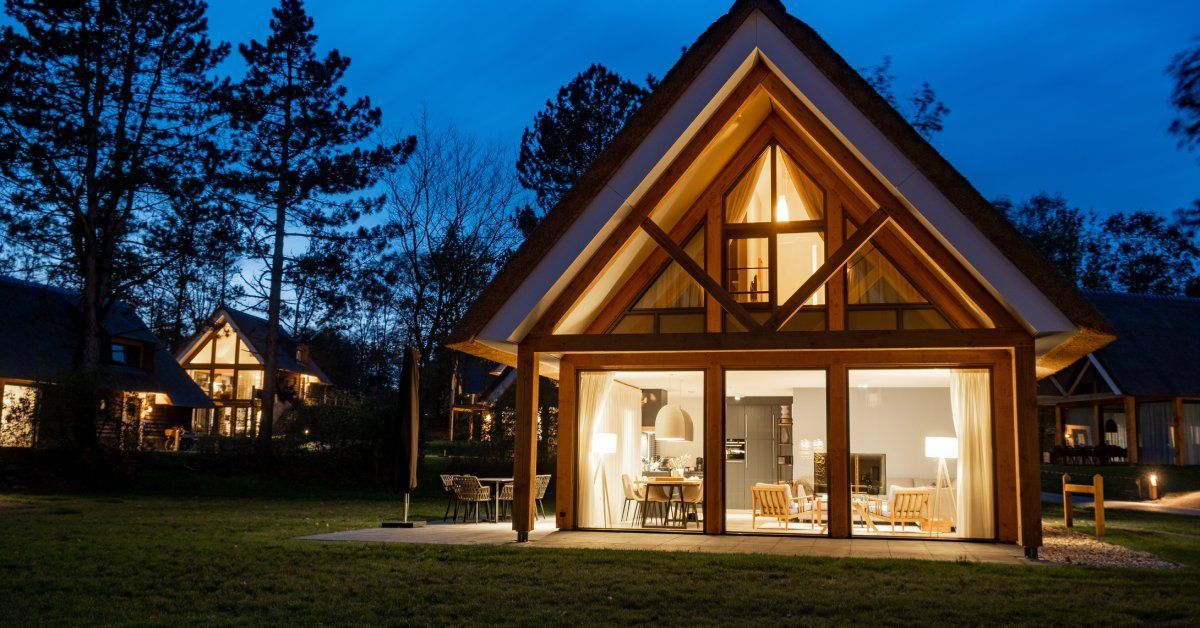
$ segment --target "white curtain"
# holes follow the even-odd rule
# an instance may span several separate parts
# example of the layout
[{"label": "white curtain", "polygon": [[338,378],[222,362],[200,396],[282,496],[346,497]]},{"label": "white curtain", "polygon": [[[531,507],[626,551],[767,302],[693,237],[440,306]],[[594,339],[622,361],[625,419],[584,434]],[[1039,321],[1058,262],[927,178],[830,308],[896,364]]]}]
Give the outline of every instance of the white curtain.
[{"label": "white curtain", "polygon": [[959,536],[970,538],[992,538],[994,534],[994,522],[992,482],[992,450],[989,376],[987,370],[961,369],[952,371],[951,384],[951,405],[959,451],[957,463],[956,525]]},{"label": "white curtain", "polygon": [[579,377],[577,422],[578,428],[578,449],[580,476],[576,479],[579,486],[577,503],[579,524],[586,527],[603,525],[604,516],[602,510],[603,503],[601,493],[593,487],[598,468],[599,458],[591,452],[593,435],[602,431],[603,420],[614,378],[612,372],[584,372]]}]

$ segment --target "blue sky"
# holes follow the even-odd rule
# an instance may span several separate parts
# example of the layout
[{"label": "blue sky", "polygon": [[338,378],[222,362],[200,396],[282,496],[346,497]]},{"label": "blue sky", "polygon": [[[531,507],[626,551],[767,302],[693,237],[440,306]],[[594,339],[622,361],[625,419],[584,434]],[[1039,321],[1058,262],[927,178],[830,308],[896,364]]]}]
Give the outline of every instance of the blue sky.
[{"label": "blue sky", "polygon": [[[934,145],[989,198],[1005,195],[1019,199],[1043,189],[1064,194],[1072,203],[1101,212],[1142,209],[1169,212],[1200,197],[1200,164],[1168,135],[1170,82],[1164,71],[1171,56],[1200,34],[1200,3],[1193,0],[952,2],[953,1],[881,1],[872,2],[787,2],[788,10],[810,24],[855,67],[873,64],[890,54],[901,95],[929,80],[952,112]],[[632,78],[664,74],[706,27],[729,8],[729,2],[686,1],[508,2],[403,2],[379,0],[308,0],[322,48],[335,47],[354,60],[347,82],[353,95],[369,94],[383,109],[387,126],[404,128],[424,106],[436,119],[487,138],[518,142],[521,131],[556,88],[594,61]],[[265,37],[271,0],[210,0],[210,25],[214,39],[236,42]]]}]

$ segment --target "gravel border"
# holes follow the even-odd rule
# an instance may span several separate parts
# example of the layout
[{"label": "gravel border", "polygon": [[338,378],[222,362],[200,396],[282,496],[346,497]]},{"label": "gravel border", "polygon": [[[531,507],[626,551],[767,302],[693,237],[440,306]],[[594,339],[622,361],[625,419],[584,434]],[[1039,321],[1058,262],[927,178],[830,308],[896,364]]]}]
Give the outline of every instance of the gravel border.
[{"label": "gravel border", "polygon": [[1055,564],[1097,567],[1112,567],[1166,569],[1180,568],[1179,564],[1165,560],[1147,552],[1137,551],[1121,546],[1100,541],[1092,536],[1055,526],[1043,525],[1043,544],[1038,554],[1040,560]]}]

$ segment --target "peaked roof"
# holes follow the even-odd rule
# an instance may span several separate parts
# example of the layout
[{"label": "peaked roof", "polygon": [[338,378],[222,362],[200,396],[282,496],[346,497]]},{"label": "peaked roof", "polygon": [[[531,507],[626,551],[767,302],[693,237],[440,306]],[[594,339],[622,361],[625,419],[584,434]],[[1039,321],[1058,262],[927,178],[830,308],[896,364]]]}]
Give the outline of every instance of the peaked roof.
[{"label": "peaked roof", "polygon": [[1170,296],[1124,294],[1112,292],[1088,291],[1087,295],[1095,306],[1115,327],[1118,338],[1093,354],[1121,393],[1129,395],[1160,396],[1200,396],[1200,346],[1200,299]]},{"label": "peaked roof", "polygon": [[[265,356],[268,343],[268,321],[258,316],[226,306],[220,306],[209,319],[214,324],[224,316],[242,336],[256,355],[260,357]],[[331,384],[330,380],[311,357],[307,356],[303,361],[297,358],[298,351],[303,344],[281,328],[277,356],[278,369],[309,375],[316,378],[323,384]],[[177,355],[181,358],[193,348],[195,344],[206,336],[209,330],[205,330],[189,341]]]},{"label": "peaked roof", "polygon": [[[0,345],[0,378],[49,382],[68,374],[75,368],[81,348],[82,321],[77,293],[31,282],[0,276],[0,303],[4,304],[6,321],[5,340]],[[113,340],[128,340],[143,343],[152,353],[152,370],[114,364],[103,365],[101,372],[106,387],[133,392],[153,392],[167,395],[173,405],[193,407],[212,407],[211,402],[175,361],[168,348],[159,342],[128,303],[116,302],[101,325]]]},{"label": "peaked roof", "polygon": [[945,159],[839,55],[807,24],[788,14],[779,0],[737,0],[728,13],[712,24],[684,54],[618,134],[572,188],[547,215],[470,308],[449,339],[450,346],[481,356],[512,363],[512,355],[477,341],[480,333],[503,305],[604,188],[634,149],[640,145],[743,23],[757,11],[771,21],[789,40],[937,189],[1077,328],[1072,336],[1060,342],[1039,359],[1040,372],[1047,373],[1063,367],[1112,339],[1112,328],[1071,283],[1067,280]]}]

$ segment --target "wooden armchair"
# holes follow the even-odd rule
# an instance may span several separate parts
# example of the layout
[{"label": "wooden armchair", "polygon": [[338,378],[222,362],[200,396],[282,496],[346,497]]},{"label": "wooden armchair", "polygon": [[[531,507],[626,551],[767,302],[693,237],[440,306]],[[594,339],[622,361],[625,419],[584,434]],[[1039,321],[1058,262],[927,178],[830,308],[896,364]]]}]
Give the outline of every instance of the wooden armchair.
[{"label": "wooden armchair", "polygon": [[897,531],[897,524],[903,525],[911,523],[922,529],[928,528],[930,523],[930,504],[932,489],[926,487],[909,489],[896,489],[888,500],[876,499],[864,502],[855,502],[855,508],[869,530],[877,532],[876,522],[889,524],[893,533]]},{"label": "wooden armchair", "polygon": [[820,516],[818,502],[809,496],[793,497],[790,484],[758,484],[752,487],[752,529],[757,529],[757,518],[761,516],[774,519],[786,529],[790,529],[790,520],[799,522],[806,517],[814,528]]}]

